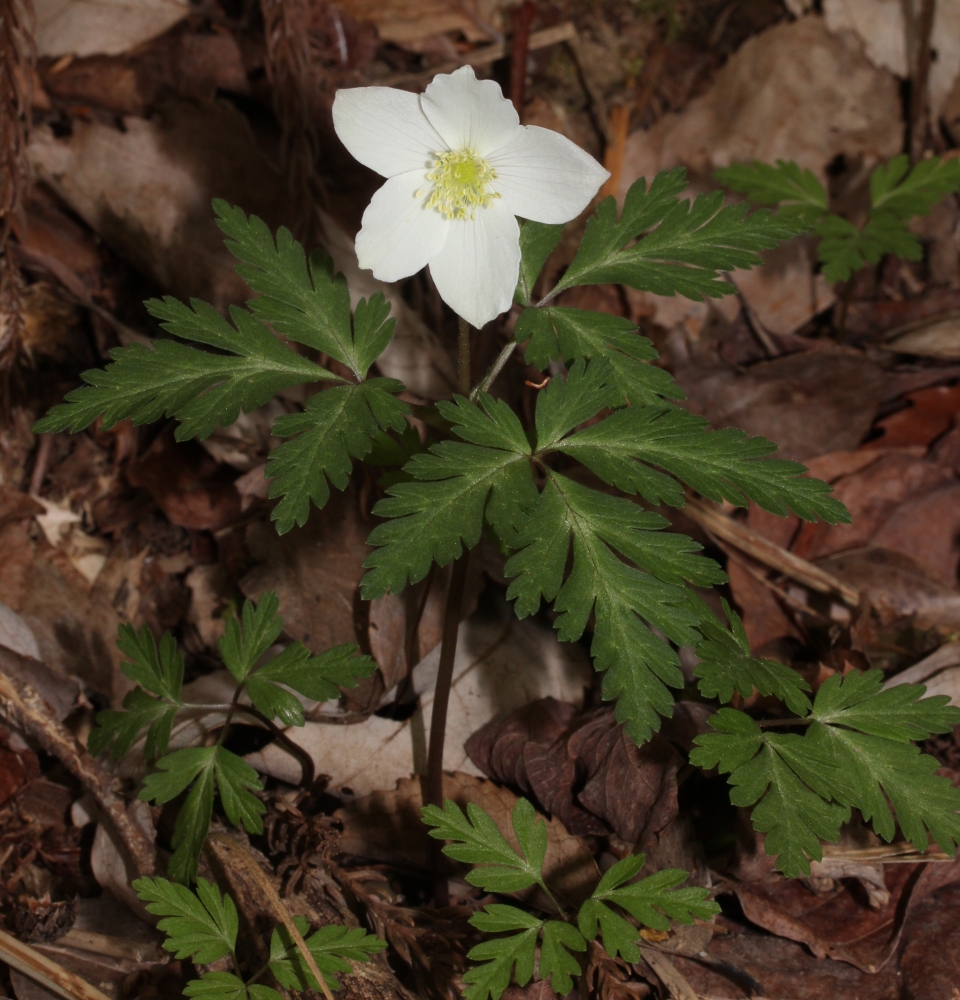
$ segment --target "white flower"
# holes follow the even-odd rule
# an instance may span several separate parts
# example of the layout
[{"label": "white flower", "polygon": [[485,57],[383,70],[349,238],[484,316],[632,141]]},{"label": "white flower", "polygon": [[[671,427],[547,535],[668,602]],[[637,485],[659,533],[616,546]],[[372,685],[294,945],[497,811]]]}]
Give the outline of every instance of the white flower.
[{"label": "white flower", "polygon": [[609,175],[593,158],[560,134],[535,126],[520,126],[516,110],[493,80],[477,81],[472,68],[466,65],[449,75],[438,75],[420,96],[383,86],[339,90],[333,106],[334,126],[339,137],[354,158],[387,178],[366,209],[355,245],[360,265],[385,282],[406,278],[428,264],[442,300],[473,326],[480,327],[510,307],[519,272],[520,254],[518,217],[543,223],[564,223],[580,214]]}]

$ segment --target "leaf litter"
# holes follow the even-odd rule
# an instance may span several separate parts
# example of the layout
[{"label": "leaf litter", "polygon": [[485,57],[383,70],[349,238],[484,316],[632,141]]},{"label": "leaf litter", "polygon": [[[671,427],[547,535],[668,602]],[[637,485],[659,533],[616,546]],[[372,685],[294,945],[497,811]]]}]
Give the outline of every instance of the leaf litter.
[{"label": "leaf litter", "polygon": [[[290,142],[290,125],[255,3],[215,16],[162,2],[103,21],[103,5],[73,4],[71,27],[39,3],[32,159],[36,182],[13,225],[15,256],[25,278],[23,355],[0,433],[0,636],[2,673],[33,684],[83,745],[99,708],[118,707],[129,690],[113,638],[124,620],[181,639],[200,732],[218,731],[217,642],[245,599],[276,590],[286,624],[272,655],[298,639],[316,652],[347,641],[374,655],[377,674],[337,700],[304,705],[314,783],[301,788],[302,765],[264,729],[237,727],[234,746],[268,778],[266,834],[249,845],[297,915],[372,929],[391,944],[393,957],[344,978],[348,996],[454,995],[477,935],[466,921],[484,902],[452,865],[448,912],[429,907],[430,842],[417,814],[446,578],[367,604],[358,590],[379,482],[366,473],[305,527],[276,538],[263,473],[274,417],[300,411],[308,398],[285,393],[203,442],[178,442],[164,424],[37,439],[28,428],[114,345],[144,342],[158,330],[137,303],[151,294],[197,295],[222,307],[246,297],[207,210],[214,195],[276,223],[296,224],[298,191],[277,143]],[[885,259],[844,286],[827,283],[806,239],[767,253],[765,268],[733,274],[737,295],[708,305],[604,287],[604,311],[638,320],[688,394],[687,406],[717,427],[738,426],[778,441],[781,456],[802,459],[855,514],[851,526],[805,525],[751,508],[741,523],[860,591],[864,600],[854,609],[792,577],[789,560],[769,565],[683,520],[724,564],[753,650],[798,668],[813,689],[854,666],[879,665],[889,685],[918,681],[960,703],[957,399],[957,203],[949,198],[918,227],[924,260]],[[639,749],[597,697],[583,648],[558,645],[545,620],[504,627],[502,557],[491,549],[471,575],[446,761],[451,798],[483,803],[508,838],[515,791],[533,797],[548,818],[548,857],[570,895],[633,848],[647,847],[649,866],[685,868],[716,893],[725,911],[695,942],[674,929],[636,964],[587,951],[584,984],[597,997],[782,995],[937,998],[958,979],[949,939],[960,909],[956,865],[890,852],[855,828],[800,882],[774,875],[734,809],[718,809],[717,778],[691,773],[684,762],[706,721],[702,703],[684,699],[660,735]],[[827,0],[821,16],[798,4],[677,3],[601,6],[588,17],[575,4],[536,4],[534,30],[570,23],[576,39],[530,51],[525,121],[555,127],[616,166],[621,195],[639,175],[683,164],[693,193],[714,188],[713,169],[745,160],[793,159],[816,174],[851,215],[861,210],[869,167],[902,151],[906,130],[898,82],[913,75],[905,56],[902,5],[885,0]],[[8,926],[112,995],[178,995],[185,974],[153,952],[121,845],[77,782],[12,728],[0,735],[0,911]],[[393,0],[386,4],[307,5],[308,66],[315,105],[328,110],[336,87],[421,79],[464,55],[480,60],[514,30],[510,9],[500,3]],[[348,280],[352,302],[383,290],[400,319],[381,374],[403,380],[415,405],[449,395],[454,382],[453,329],[428,278],[382,287],[356,267],[352,239],[373,178],[346,163],[326,120],[313,170],[328,196],[313,225]],[[929,87],[930,149],[955,144],[956,39],[949,4],[941,2]],[[263,901],[225,855],[219,864],[257,946]],[[960,733],[927,740],[945,775],[960,782]],[[144,809],[139,821],[169,847],[169,815]],[[45,996],[27,976],[11,972],[8,987],[19,1000]],[[475,364],[489,364],[509,330],[498,327]],[[552,990],[540,982],[507,994],[546,999]],[[571,259],[562,242],[548,265],[558,275]],[[573,289],[561,304],[597,308],[581,296]]]}]

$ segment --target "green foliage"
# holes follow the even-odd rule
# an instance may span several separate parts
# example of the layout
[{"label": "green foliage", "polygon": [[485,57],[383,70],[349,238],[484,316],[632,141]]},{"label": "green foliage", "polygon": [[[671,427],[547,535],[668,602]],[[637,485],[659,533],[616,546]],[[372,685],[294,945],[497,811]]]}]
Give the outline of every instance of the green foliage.
[{"label": "green foliage", "polygon": [[837,841],[841,824],[849,818],[851,806],[857,808],[883,839],[892,840],[896,826],[887,801],[892,805],[903,834],[921,851],[927,849],[928,829],[942,850],[952,855],[960,841],[960,791],[933,773],[938,765],[908,741],[947,731],[960,721],[960,710],[949,706],[946,696],[925,697],[922,685],[900,685],[884,692],[879,670],[832,677],[820,687],[811,709],[801,716],[808,727],[804,735],[766,731],[745,713],[723,708],[710,721],[716,732],[697,737],[690,763],[707,768],[716,766],[729,773],[734,805],[755,806],[751,817],[757,830],[766,833],[766,853],[778,856],[777,866],[788,875],[809,874],[809,860],[822,858],[820,840]]},{"label": "green foliage", "polygon": [[236,271],[259,296],[248,304],[252,313],[284,336],[332,357],[349,368],[358,381],[365,378],[369,368],[390,341],[395,321],[388,318],[389,306],[380,292],[357,306],[351,333],[349,290],[343,275],[334,273],[332,260],[320,251],[313,252],[308,263],[304,249],[283,226],[278,230],[275,242],[264,222],[218,199],[213,202],[219,226],[228,238],[225,245],[240,262]]},{"label": "green foliage", "polygon": [[704,636],[697,648],[698,663],[693,673],[699,680],[699,692],[706,698],[717,698],[722,703],[730,702],[735,690],[746,698],[756,689],[761,695],[772,695],[785,703],[792,712],[803,714],[810,710],[810,701],[803,692],[810,690],[810,686],[798,672],[775,660],[752,658],[746,632],[741,620],[723,598],[722,603],[731,630],[724,629],[709,616],[702,618],[700,629]]},{"label": "green foliage", "polygon": [[960,189],[960,161],[935,157],[921,161],[911,168],[909,158],[904,154],[876,167],[870,177],[871,211],[860,229],[840,216],[829,213],[826,192],[809,170],[801,170],[795,163],[778,160],[776,167],[760,163],[740,164],[717,171],[715,175],[720,182],[757,203],[782,206],[781,214],[791,213],[807,228],[812,228],[820,238],[817,252],[828,281],[848,280],[853,273],[868,263],[877,264],[885,254],[894,254],[906,260],[919,260],[922,256],[922,245],[907,226],[911,218],[928,214],[942,198]]},{"label": "green foliage", "polygon": [[531,448],[518,418],[506,404],[481,392],[478,407],[458,395],[453,403],[439,402],[438,409],[461,440],[439,442],[427,452],[414,455],[404,468],[413,480],[396,483],[386,491],[391,495],[377,504],[373,513],[391,519],[373,529],[367,541],[377,547],[363,564],[370,570],[361,581],[363,598],[370,600],[388,591],[398,593],[407,584],[422,581],[433,561],[442,567],[479,542],[485,517],[503,539],[512,540],[527,510],[536,502],[536,491],[529,461]]},{"label": "green foliage", "polygon": [[452,800],[446,800],[442,810],[434,805],[425,806],[422,811],[423,822],[430,827],[429,834],[436,839],[452,841],[443,848],[443,853],[459,861],[479,865],[466,876],[469,882],[491,892],[516,892],[534,885],[544,886],[542,870],[547,848],[547,831],[544,823],[537,820],[533,807],[526,799],[518,799],[512,814],[512,827],[522,852],[522,856],[508,843],[495,823],[481,807],[468,802],[466,815]]},{"label": "green foliage", "polygon": [[302,383],[338,379],[333,374],[287,348],[262,324],[240,308],[231,308],[232,325],[209,305],[194,299],[192,309],[168,297],[148,302],[148,308],[169,332],[228,353],[208,353],[171,340],[156,340],[152,346],[134,345],[109,351],[114,363],[103,370],[89,370],[81,375],[88,385],[68,393],[63,402],[35,425],[36,433],[83,430],[102,414],[105,429],[128,417],[135,424],[149,423],[168,416],[181,421],[176,433],[177,440],[209,436],[219,424],[226,426],[236,420],[242,408],[246,413],[264,404],[282,389]]},{"label": "green foliage", "polygon": [[122,672],[139,685],[124,697],[123,711],[105,710],[97,715],[97,727],[89,734],[88,749],[96,757],[113,742],[112,757],[117,761],[128,752],[143,729],[148,728],[144,750],[147,759],[153,761],[167,750],[175,717],[181,705],[180,695],[185,665],[170,633],[163,635],[159,648],[147,626],[142,626],[139,634],[131,625],[120,625],[117,646],[130,659],[121,665]]},{"label": "green foliage", "polygon": [[162,917],[157,926],[167,936],[163,946],[179,960],[188,958],[199,964],[208,964],[235,952],[238,929],[238,914],[231,896],[220,894],[219,889],[204,879],[198,879],[196,892],[163,878],[143,878],[133,881],[132,886],[150,913]]},{"label": "green foliage", "polygon": [[[176,440],[209,436],[214,430],[265,404],[279,391],[296,385],[326,381],[339,383],[328,392],[312,396],[303,413],[278,417],[274,433],[289,440],[273,451],[266,473],[272,480],[269,497],[281,500],[272,513],[281,533],[306,522],[311,502],[321,508],[329,497],[329,483],[339,490],[347,485],[352,459],[368,455],[372,437],[385,429],[403,430],[408,407],[395,398],[404,387],[397,380],[378,378],[364,381],[371,366],[390,341],[394,326],[389,305],[380,293],[358,303],[351,322],[349,291],[342,274],[335,274],[330,258],[316,252],[308,262],[303,249],[285,228],[278,229],[276,242],[263,221],[219,200],[213,203],[229,249],[239,261],[237,272],[259,296],[247,303],[247,310],[231,306],[229,322],[210,305],[194,299],[189,307],[168,296],[147,303],[148,310],[175,339],[111,350],[112,365],[82,373],[86,385],[71,392],[36,425],[37,432],[80,431],[101,416],[106,429],[125,417],[140,425],[171,416],[177,420]],[[347,367],[356,381],[348,381],[289,348],[275,333],[315,350]],[[179,341],[191,341],[214,350],[202,350]]]},{"label": "green foliage", "polygon": [[378,378],[355,385],[337,386],[311,396],[303,412],[277,417],[272,431],[279,437],[290,438],[271,452],[265,474],[271,480],[269,496],[283,498],[270,514],[281,534],[307,521],[311,503],[322,509],[329,497],[329,483],[339,490],[345,489],[349,481],[353,458],[363,459],[370,453],[376,434],[391,429],[401,433],[409,426],[403,416],[410,408],[394,396],[404,388],[397,380]]},{"label": "green foliage", "polygon": [[513,298],[517,304],[527,306],[531,304],[534,286],[547,260],[560,241],[564,226],[538,223],[527,220],[523,222],[520,232],[520,240],[521,260],[517,287]]},{"label": "green foliage", "polygon": [[[308,936],[309,923],[304,917],[294,916],[294,921],[329,988],[333,990],[341,989],[337,974],[352,972],[351,962],[369,961],[387,946],[386,942],[360,928],[350,928],[335,924],[327,924]],[[320,990],[319,985],[284,926],[275,927],[271,938],[269,967],[279,985],[284,988],[302,991],[307,989]]]},{"label": "green foliage", "polygon": [[642,177],[630,187],[618,220],[614,197],[603,200],[588,223],[576,257],[548,298],[571,286],[614,282],[663,295],[680,294],[697,301],[732,293],[732,287],[720,279],[720,272],[752,267],[762,262],[759,251],[769,249],[805,230],[805,226],[791,213],[775,215],[765,208],[748,214],[747,204],[724,206],[721,192],[699,195],[692,205],[678,196],[687,185],[683,167],[659,173],[648,189]]},{"label": "green foliage", "polygon": [[[198,858],[209,827],[216,794],[230,823],[243,825],[249,833],[261,833],[264,807],[254,793],[262,789],[255,769],[221,745],[226,729],[221,730],[220,742],[211,747],[183,747],[166,754],[175,717],[186,707],[180,698],[184,664],[170,633],[165,634],[158,648],[146,625],[137,633],[130,625],[121,626],[118,646],[130,659],[122,670],[140,685],[126,697],[123,711],[101,711],[88,744],[95,756],[112,744],[115,760],[127,753],[146,727],[144,751],[148,761],[156,761],[157,770],[145,777],[140,798],[162,804],[188,792],[175,823],[169,872],[177,881],[188,882],[195,877]],[[229,618],[218,647],[224,663],[238,684],[233,711],[250,713],[238,700],[245,690],[255,709],[268,720],[278,719],[283,726],[304,725],[303,705],[293,692],[317,701],[338,697],[341,688],[353,687],[376,668],[371,657],[357,655],[356,644],[343,644],[314,657],[301,643],[293,643],[262,667],[256,665],[280,636],[284,624],[275,592],[266,592],[257,604],[246,600],[239,619]]]},{"label": "green foliage", "polygon": [[[166,936],[163,947],[178,959],[191,959],[197,965],[208,964],[229,955],[237,972],[236,947],[239,921],[235,904],[229,895],[221,895],[217,887],[200,878],[195,891],[163,878],[140,878],[131,884],[149,912],[162,917],[157,926]],[[238,1000],[282,1000],[280,992],[255,981],[268,967],[281,987],[298,991],[321,988],[281,924],[272,931],[269,964],[248,983],[235,974],[223,970],[205,973],[198,979],[190,981],[184,990],[184,996]],[[341,988],[335,974],[353,971],[350,962],[370,961],[387,943],[359,928],[325,925],[304,940],[330,989]],[[300,933],[307,936],[310,922],[299,916],[293,918]]]},{"label": "green foliage", "polygon": [[[532,979],[540,938],[539,979],[550,979],[554,992],[567,995],[581,971],[576,955],[601,933],[606,952],[633,962],[639,961],[638,928],[626,919],[624,912],[645,926],[663,930],[670,929],[670,920],[691,924],[695,918],[707,919],[719,912],[719,906],[708,899],[708,890],[695,887],[677,888],[688,876],[680,869],[664,870],[638,882],[631,882],[644,866],[644,855],[634,855],[616,864],[600,880],[591,896],[580,907],[575,924],[565,919],[541,919],[515,907],[497,903],[488,905],[469,920],[472,925],[485,933],[510,935],[482,942],[470,951],[467,957],[478,964],[464,974],[466,1000],[498,1000],[510,983],[511,973],[521,987]],[[484,809],[468,803],[466,816],[454,802],[447,800],[443,810],[431,805],[421,811],[433,837],[452,841],[442,851],[457,860],[482,866],[468,872],[467,881],[490,892],[517,892],[537,884],[550,895],[542,870],[547,845],[545,825],[537,821],[533,807],[523,798],[513,808],[512,826],[523,855],[514,850]]]},{"label": "green foliage", "polygon": [[520,315],[515,328],[515,338],[519,344],[526,341],[525,360],[546,371],[551,360],[559,360],[569,365],[580,359],[604,358],[610,366],[611,382],[620,392],[611,397],[611,405],[661,405],[661,398],[682,399],[683,392],[667,371],[646,363],[657,358],[657,352],[649,340],[638,335],[635,325],[624,318],[602,313],[562,307],[545,306],[540,308],[527,309]]}]

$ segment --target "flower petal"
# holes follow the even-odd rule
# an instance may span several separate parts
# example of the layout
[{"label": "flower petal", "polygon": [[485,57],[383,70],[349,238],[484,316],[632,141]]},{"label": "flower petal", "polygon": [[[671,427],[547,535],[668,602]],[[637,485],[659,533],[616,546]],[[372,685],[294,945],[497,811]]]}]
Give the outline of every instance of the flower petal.
[{"label": "flower petal", "polygon": [[360,267],[372,270],[376,278],[390,283],[416,273],[441,252],[452,224],[435,209],[425,207],[425,199],[415,195],[426,184],[425,171],[420,169],[389,178],[374,195],[363,216],[361,229],[356,238],[356,250]]},{"label": "flower petal", "polygon": [[594,158],[561,134],[541,127],[527,125],[508,144],[486,158],[497,174],[495,186],[505,207],[522,218],[542,223],[563,223],[576,217],[585,209],[602,184],[610,175]]},{"label": "flower petal", "polygon": [[459,315],[477,329],[510,308],[518,279],[520,258],[518,223],[513,213],[498,200],[487,207],[478,210],[474,219],[451,220],[449,234],[442,250],[430,263],[430,271],[441,298]]},{"label": "flower petal", "polygon": [[366,166],[387,177],[418,169],[426,169],[435,159],[437,152],[445,149],[446,145],[420,108],[419,96],[385,86],[337,90],[333,106],[333,120],[336,133],[352,156]]},{"label": "flower petal", "polygon": [[472,66],[463,66],[451,74],[440,74],[429,84],[420,99],[421,109],[451,150],[470,149],[482,158],[509,142],[520,128],[518,115],[511,101],[504,98],[500,86],[492,80],[477,80]]}]

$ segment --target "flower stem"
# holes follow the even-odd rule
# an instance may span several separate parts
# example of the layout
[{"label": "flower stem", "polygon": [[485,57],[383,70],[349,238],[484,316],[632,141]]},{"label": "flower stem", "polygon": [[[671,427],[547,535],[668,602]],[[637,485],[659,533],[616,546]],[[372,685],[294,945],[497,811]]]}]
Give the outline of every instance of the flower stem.
[{"label": "flower stem", "polygon": [[[431,720],[427,765],[426,802],[443,808],[443,763],[446,723],[469,554],[466,550],[453,565],[445,607],[440,654]],[[471,349],[469,324],[461,317],[459,321],[459,385],[461,394],[469,398]],[[441,860],[438,841],[434,855],[435,877],[434,893],[437,906],[447,905],[449,901],[446,879],[442,877],[439,864]]]},{"label": "flower stem", "polygon": [[475,401],[479,393],[488,391],[503,369],[517,347],[516,340],[511,340],[501,351],[480,383],[471,391],[470,396],[471,401]]}]

